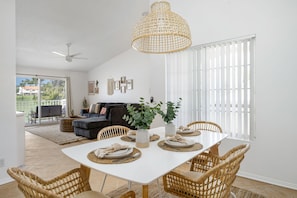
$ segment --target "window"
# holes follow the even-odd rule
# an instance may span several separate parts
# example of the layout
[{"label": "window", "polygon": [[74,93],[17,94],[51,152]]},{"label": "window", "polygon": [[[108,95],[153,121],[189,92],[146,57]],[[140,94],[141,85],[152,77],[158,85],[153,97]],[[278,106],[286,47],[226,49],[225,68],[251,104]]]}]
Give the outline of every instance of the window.
[{"label": "window", "polygon": [[186,124],[193,121],[200,120],[206,120],[216,122],[222,127],[224,132],[229,134],[229,137],[247,140],[254,138],[253,130],[254,128],[254,50],[255,36],[235,39],[192,47],[191,49],[181,52],[166,55],[166,98],[170,101],[176,101],[180,96],[183,100],[182,105],[178,118],[174,121],[177,126]]},{"label": "window", "polygon": [[26,116],[26,125],[32,124],[41,123],[41,118],[36,117],[36,108],[41,109],[40,106],[47,105],[62,105],[62,116],[70,115],[69,114],[67,109],[71,109],[70,104],[70,96],[70,92],[66,92],[70,89],[70,82],[69,78],[44,76],[17,74],[16,79],[16,110],[24,112]]}]

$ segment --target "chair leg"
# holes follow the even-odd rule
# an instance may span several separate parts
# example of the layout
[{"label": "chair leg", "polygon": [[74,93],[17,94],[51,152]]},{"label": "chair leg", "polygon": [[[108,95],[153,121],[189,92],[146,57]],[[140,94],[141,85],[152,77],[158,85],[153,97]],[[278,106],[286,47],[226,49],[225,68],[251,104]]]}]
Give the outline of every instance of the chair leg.
[{"label": "chair leg", "polygon": [[158,190],[159,198],[160,198],[164,197],[162,196],[162,192],[160,187],[159,178],[157,178],[157,182]]},{"label": "chair leg", "polygon": [[102,192],[104,187],[107,175],[108,174],[105,174],[103,180],[103,182],[101,186],[100,192]]}]

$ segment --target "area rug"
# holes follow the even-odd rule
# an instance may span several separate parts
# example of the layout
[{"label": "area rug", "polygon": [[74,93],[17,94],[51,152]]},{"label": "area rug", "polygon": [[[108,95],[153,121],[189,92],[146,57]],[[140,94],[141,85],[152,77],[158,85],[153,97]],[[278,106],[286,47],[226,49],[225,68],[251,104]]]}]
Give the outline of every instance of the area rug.
[{"label": "area rug", "polygon": [[61,132],[59,126],[59,124],[52,124],[50,125],[45,125],[37,126],[25,127],[25,131],[29,132],[36,135],[51,141],[57,144],[62,145],[70,143],[79,141],[87,139],[85,137],[77,136],[72,132]]},{"label": "area rug", "polygon": [[[159,197],[166,198],[178,198],[178,197],[165,192],[164,192],[162,183],[160,181],[160,188],[158,188],[157,182],[153,182],[153,183],[149,185],[149,198],[161,198]],[[238,198],[265,198],[265,197],[256,193],[235,187],[232,187],[232,191],[236,196]],[[119,198],[121,194],[122,194],[127,191],[128,191],[128,189],[127,185],[125,185],[115,190],[108,193],[107,195],[111,197],[112,198]],[[142,197],[142,186],[138,184],[133,183],[131,187],[131,191],[132,189],[136,194],[136,198],[138,198]],[[232,197],[230,194],[230,198]],[[160,195],[161,193],[161,197]]]}]

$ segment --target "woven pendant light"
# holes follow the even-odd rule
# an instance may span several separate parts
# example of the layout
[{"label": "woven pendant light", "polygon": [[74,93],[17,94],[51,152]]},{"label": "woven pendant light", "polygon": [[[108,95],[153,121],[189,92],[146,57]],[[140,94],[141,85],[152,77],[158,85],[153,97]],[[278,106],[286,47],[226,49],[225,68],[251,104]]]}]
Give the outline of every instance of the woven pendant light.
[{"label": "woven pendant light", "polygon": [[175,13],[170,10],[170,3],[163,1],[159,1],[151,4],[151,12],[140,21],[136,26],[133,33],[132,46],[135,50],[146,53],[157,53],[155,54],[175,52],[183,50],[191,46],[192,42],[191,39],[191,35],[189,27],[186,21],[181,17]]}]

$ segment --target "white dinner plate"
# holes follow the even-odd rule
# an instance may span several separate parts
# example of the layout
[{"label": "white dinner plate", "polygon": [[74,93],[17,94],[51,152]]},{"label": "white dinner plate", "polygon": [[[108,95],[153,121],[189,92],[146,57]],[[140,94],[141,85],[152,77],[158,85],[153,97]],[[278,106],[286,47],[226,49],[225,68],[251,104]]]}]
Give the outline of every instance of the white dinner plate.
[{"label": "white dinner plate", "polygon": [[189,129],[187,130],[177,130],[177,133],[184,134],[192,133],[195,131],[193,129]]},{"label": "white dinner plate", "polygon": [[133,148],[126,148],[128,149],[124,149],[113,152],[105,155],[104,158],[120,158],[125,157],[129,155],[133,152]]},{"label": "white dinner plate", "polygon": [[167,140],[163,141],[169,146],[174,147],[190,147],[194,145],[195,143],[195,141],[193,140],[186,140],[186,142],[178,142]]}]

